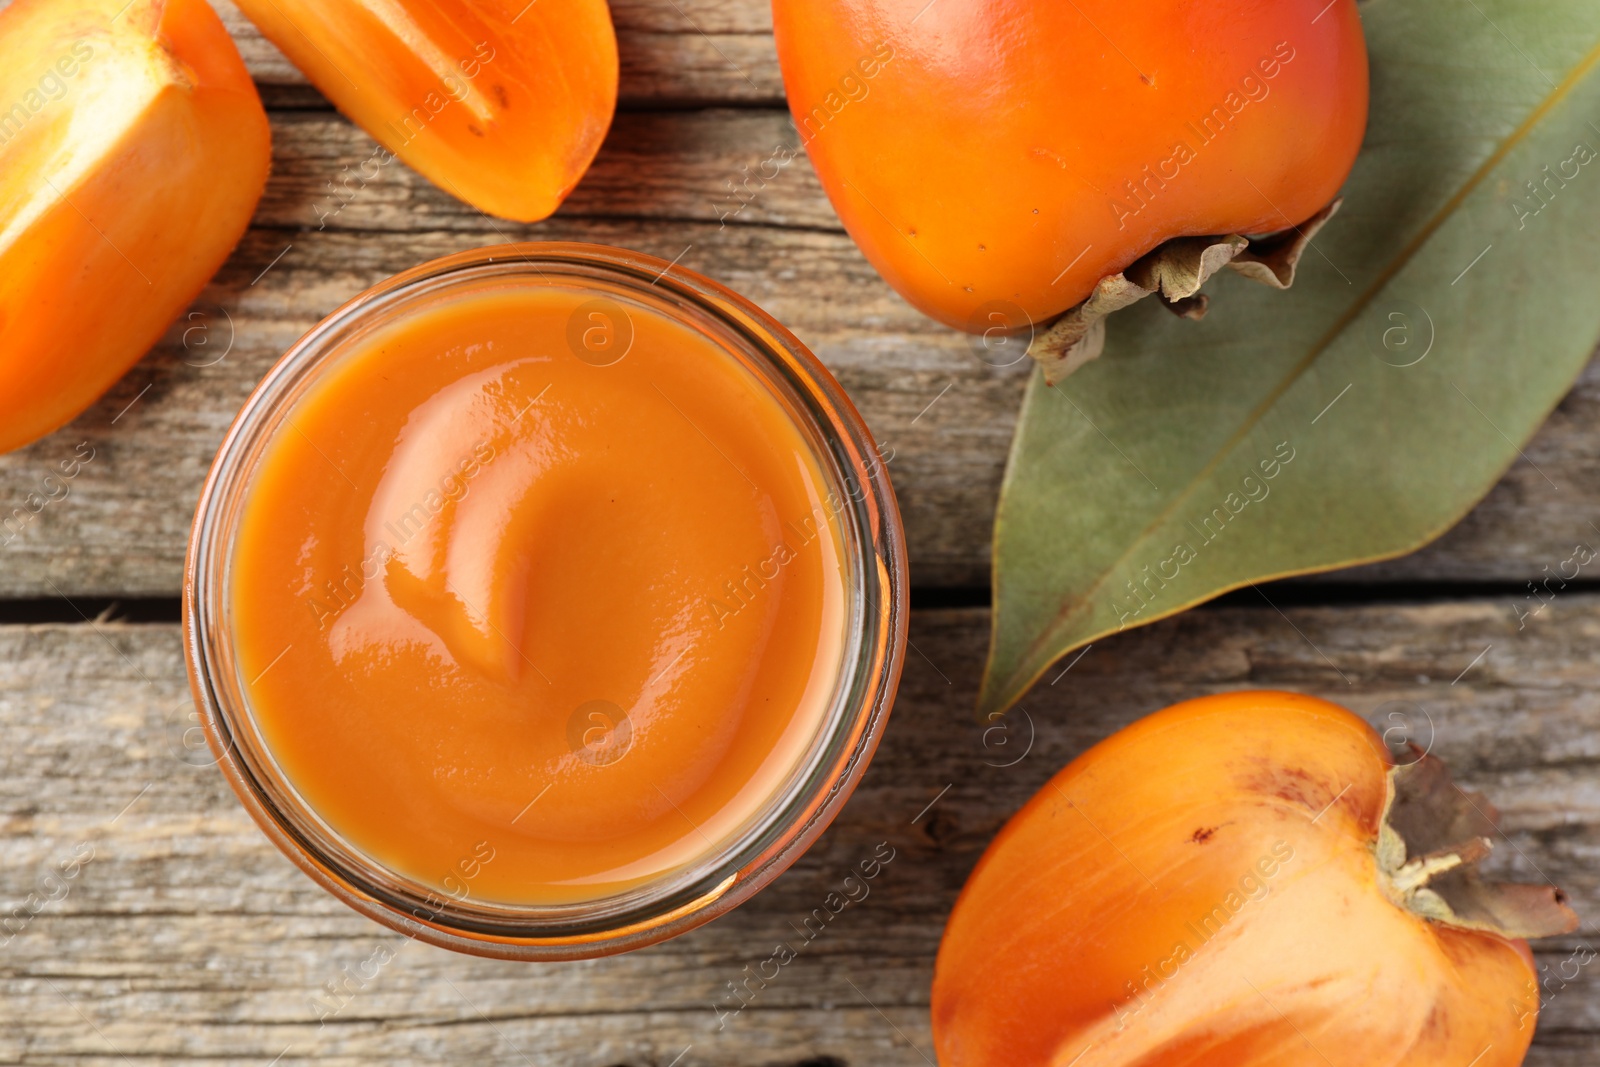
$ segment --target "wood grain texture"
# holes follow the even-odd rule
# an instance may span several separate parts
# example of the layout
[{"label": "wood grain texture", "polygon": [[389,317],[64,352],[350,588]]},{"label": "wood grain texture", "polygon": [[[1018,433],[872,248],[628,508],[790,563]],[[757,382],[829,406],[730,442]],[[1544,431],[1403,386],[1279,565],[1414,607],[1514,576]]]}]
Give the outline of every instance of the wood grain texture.
[{"label": "wood grain texture", "polygon": [[[331,309],[395,271],[447,252],[519,238],[615,243],[656,254],[731,284],[788,324],[840,378],[880,441],[894,450],[890,470],[906,521],[914,581],[921,586],[986,586],[992,516],[1027,367],[976,353],[968,339],[917,314],[883,283],[839,226],[803,153],[778,163],[798,148],[793,127],[780,110],[715,110],[623,113],[590,174],[557,216],[533,227],[489,219],[440,192],[398,162],[380,167],[374,142],[329,110],[274,113],[275,170],[254,226],[221,273],[151,354],[76,423],[28,448],[0,457],[0,539],[0,598],[96,595],[165,596],[177,593],[192,507],[212,455],[239,404],[285,348]],[[1593,366],[1488,499],[1438,544],[1399,561],[1324,577],[1318,581],[1521,581],[1567,558],[1577,540],[1600,546],[1600,500],[1600,366]],[[34,513],[44,476],[85,441],[96,456],[58,499]]]},{"label": "wood grain texture", "polygon": [[[586,182],[556,217],[535,227],[488,219],[433,188],[399,163],[369,165],[376,144],[331,112],[275,114],[275,172],[252,229],[208,289],[145,361],[77,422],[34,446],[0,457],[0,522],[23,507],[46,473],[86,440],[96,455],[61,498],[0,533],[0,598],[65,595],[170,595],[178,589],[190,516],[206,467],[234,413],[265,371],[298,336],[341,303],[395,272],[444,253],[515,239],[576,240],[626,245],[706,273],[747,295],[794,329],[841,379],[879,438],[896,450],[890,467],[907,519],[920,582],[979,585],[986,581],[988,529],[1026,368],[990,366],[973,354],[966,338],[928,321],[892,294],[838,226],[803,155],[786,163],[744,206],[726,187],[784,147],[795,149],[794,129],[778,111],[717,111],[623,114]],[[347,170],[376,177],[332,193],[326,184]]]},{"label": "wood grain texture", "polygon": [[[212,766],[184,742],[192,721],[176,626],[115,624],[0,627],[0,813],[0,907],[16,909],[87,842],[94,856],[67,888],[0,944],[0,1062],[38,1064],[158,1061],[312,1063],[484,1062],[579,1065],[924,1065],[931,1052],[927,990],[944,918],[972,864],[1003,821],[1058,768],[1101,737],[1174,700],[1242,687],[1288,687],[1336,699],[1387,729],[1404,709],[1417,737],[1504,811],[1498,863],[1525,879],[1558,881],[1587,921],[1580,933],[1540,945],[1539,963],[1551,969],[1591,939],[1600,907],[1600,667],[1590,653],[1600,636],[1600,596],[1561,596],[1521,631],[1504,603],[1479,599],[1437,605],[1294,610],[1206,609],[1098,644],[1055,684],[1041,683],[1007,731],[984,733],[971,712],[988,622],[984,611],[918,613],[903,688],[877,759],[838,821],[797,865],[742,909],[674,941],[616,959],[528,966],[472,959],[403,940],[347,910],[308,881],[258,833]],[[896,851],[865,899],[846,908],[738,1015],[726,986],[781,941],[881,841]],[[1589,1065],[1600,1048],[1600,979],[1593,964],[1565,983],[1553,976],[1531,1066]],[[398,954],[324,1021],[316,995],[383,947]]]},{"label": "wood grain texture", "polygon": [[[668,3],[625,0],[610,5],[617,35],[620,66],[619,105],[623,107],[703,106],[721,103],[782,106],[783,92],[771,35],[770,6],[761,0],[672,0]],[[229,0],[210,0],[230,32],[268,107],[327,107],[326,101]]]},{"label": "wood grain texture", "polygon": [[[1398,711],[1465,780],[1500,803],[1509,835],[1497,859],[1527,879],[1548,875],[1572,893],[1586,927],[1539,949],[1540,965],[1554,969],[1591,936],[1600,904],[1600,663],[1600,597],[1563,593],[1520,631],[1513,599],[1298,610],[1210,608],[1102,642],[1029,695],[1011,729],[985,733],[971,713],[989,622],[980,610],[916,614],[904,686],[880,754],[838,822],[795,867],[743,909],[671,943],[616,959],[540,967],[477,960],[406,942],[348,911],[301,876],[253,827],[196,742],[176,626],[0,626],[0,1064],[492,1062],[617,1067],[924,1065],[931,1057],[927,989],[943,920],[972,864],[1004,819],[1070,757],[1141,715],[1186,696],[1247,686],[1290,686],[1342,701],[1387,729]],[[375,166],[373,142],[343,120],[226,0],[215,0],[273,113],[274,174],[252,229],[222,272],[163,342],[93,409],[57,435],[0,459],[0,598],[176,595],[192,505],[215,448],[239,404],[282,351],[325,313],[387,275],[437,255],[509,239],[593,240],[638,248],[728,282],[788,323],[838,376],[884,444],[907,525],[915,582],[923,587],[987,585],[989,528],[1027,367],[981,360],[965,339],[916,314],[878,278],[838,225],[784,113],[767,0],[617,0],[622,110],[594,168],[554,220],[530,228],[483,218],[397,164]],[[1594,364],[1489,498],[1439,543],[1404,559],[1312,579],[1320,582],[1519,581],[1600,539],[1600,364]],[[897,851],[867,899],[847,909],[737,1016],[726,984],[762,959],[881,841]],[[1530,1065],[1590,1067],[1600,1049],[1600,981],[1589,966],[1568,983],[1554,978]],[[383,947],[398,954],[334,1012],[316,998]],[[43,479],[83,442],[95,456],[66,487]],[[94,858],[67,884],[45,877],[92,845]]]}]

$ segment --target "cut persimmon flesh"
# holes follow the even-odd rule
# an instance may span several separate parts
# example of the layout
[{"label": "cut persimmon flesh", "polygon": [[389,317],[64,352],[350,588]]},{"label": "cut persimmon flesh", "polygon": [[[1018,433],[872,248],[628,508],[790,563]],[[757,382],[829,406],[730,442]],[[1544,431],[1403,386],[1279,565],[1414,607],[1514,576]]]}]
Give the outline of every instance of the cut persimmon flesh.
[{"label": "cut persimmon flesh", "polygon": [[1484,796],[1457,786],[1440,760],[1418,746],[1395,747],[1352,711],[1296,693],[1251,690],[1192,699],[1151,715],[1094,746],[1053,777],[1003,828],[973,871],[951,915],[935,966],[930,1017],[939,1065],[962,1067],[1520,1067],[1541,1009],[1540,974],[1526,940],[1573,933],[1580,920],[1555,885],[1505,883],[1478,869],[1501,839],[1497,811]]},{"label": "cut persimmon flesh", "polygon": [[487,213],[520,221],[537,221],[551,214],[584,174],[609,128],[617,99],[618,61],[615,34],[605,0],[237,0],[239,7],[338,108],[395,156],[450,194]]},{"label": "cut persimmon flesh", "polygon": [[0,14],[0,451],[9,451],[59,428],[89,406],[146,352],[214,274],[244,231],[263,190],[270,162],[269,127],[257,93],[227,32],[205,0],[18,0]]}]

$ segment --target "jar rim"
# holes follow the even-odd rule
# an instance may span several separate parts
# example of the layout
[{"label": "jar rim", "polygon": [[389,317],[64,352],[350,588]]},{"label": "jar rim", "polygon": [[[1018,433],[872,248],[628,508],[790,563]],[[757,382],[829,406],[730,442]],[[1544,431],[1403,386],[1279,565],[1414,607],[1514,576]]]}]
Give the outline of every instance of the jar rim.
[{"label": "jar rim", "polygon": [[[908,612],[907,563],[903,529],[887,469],[865,424],[836,379],[792,333],[749,300],[695,271],[631,250],[581,243],[534,242],[490,246],[447,255],[392,276],[342,304],[294,343],[257,385],[223,438],[200,494],[187,553],[183,597],[185,654],[191,686],[212,755],[247,811],[275,845],[322,887],[362,914],[417,940],[476,955],[525,960],[575,959],[626,951],[673,937],[733,909],[783,872],[829,825],[859,781],[881,738],[903,666]],[[232,669],[227,582],[239,510],[249,490],[254,465],[285,414],[361,331],[404,319],[409,301],[480,280],[505,280],[534,275],[624,292],[673,317],[712,324],[740,358],[757,362],[769,389],[782,389],[783,407],[813,446],[814,458],[831,486],[847,574],[848,654],[810,752],[751,824],[686,867],[600,900],[560,905],[507,905],[448,898],[342,842],[276,767]]]}]

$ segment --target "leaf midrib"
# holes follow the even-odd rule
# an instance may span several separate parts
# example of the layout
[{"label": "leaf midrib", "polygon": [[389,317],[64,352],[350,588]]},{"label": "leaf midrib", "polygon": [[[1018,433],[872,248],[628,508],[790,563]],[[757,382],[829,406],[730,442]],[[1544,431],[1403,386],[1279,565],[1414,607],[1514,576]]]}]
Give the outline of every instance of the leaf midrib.
[{"label": "leaf midrib", "polygon": [[[1042,647],[1091,604],[1093,597],[1118,569],[1187,501],[1289,390],[1409,262],[1518,145],[1528,137],[1544,118],[1582,83],[1600,62],[1600,40],[1572,69],[1425,224],[1346,310],[1217,450],[1204,468],[1163,508],[1151,522],[1075,601],[1071,607],[1058,610],[1053,619],[1025,649],[1017,662],[1022,666],[1007,679],[1012,682],[1028,674],[1025,683],[1006,686],[1018,695],[1042,675],[1055,656],[1036,669],[1026,666]],[[998,641],[998,618],[994,635]]]}]

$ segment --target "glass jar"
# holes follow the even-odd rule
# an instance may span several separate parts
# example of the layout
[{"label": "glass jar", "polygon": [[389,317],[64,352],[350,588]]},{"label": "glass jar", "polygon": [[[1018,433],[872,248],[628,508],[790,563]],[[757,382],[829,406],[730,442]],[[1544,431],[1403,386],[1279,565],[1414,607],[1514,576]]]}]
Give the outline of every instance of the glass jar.
[{"label": "glass jar", "polygon": [[[709,921],[744,901],[788,867],[832,821],[862,775],[883,731],[898,681],[906,642],[907,568],[903,530],[887,474],[870,434],[838,383],[789,331],[750,302],[703,276],[638,252],[584,244],[540,243],[497,246],[444,257],[390,278],[335,310],[289,350],[247,400],[218,451],[199,501],[187,558],[183,614],[188,672],[210,746],[231,786],[266,835],[315,881],[354,909],[412,938],[459,951],[510,959],[572,959],[615,953],[655,943]],[[735,833],[713,844],[693,862],[615,894],[575,903],[512,906],[449,893],[385,866],[341,836],[298,792],[263,737],[238,666],[230,621],[234,546],[242,509],[266,448],[295,405],[361,337],[416,313],[425,303],[507,284],[577,288],[593,295],[597,309],[641,307],[692,326],[738,359],[789,415],[825,478],[843,552],[846,631],[843,658],[822,723],[783,784]]]}]

